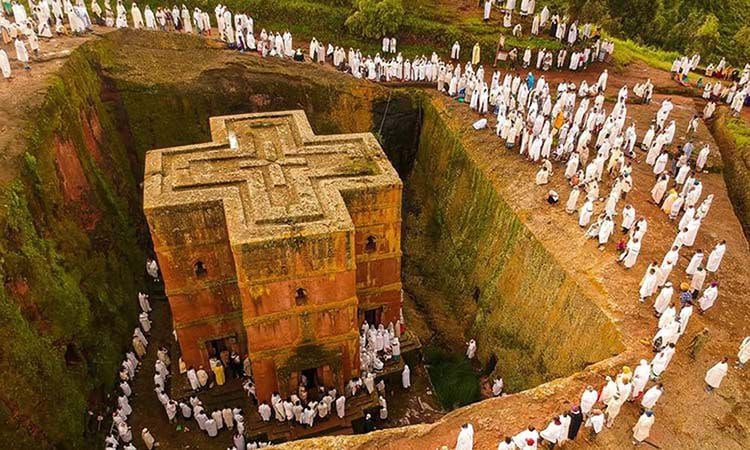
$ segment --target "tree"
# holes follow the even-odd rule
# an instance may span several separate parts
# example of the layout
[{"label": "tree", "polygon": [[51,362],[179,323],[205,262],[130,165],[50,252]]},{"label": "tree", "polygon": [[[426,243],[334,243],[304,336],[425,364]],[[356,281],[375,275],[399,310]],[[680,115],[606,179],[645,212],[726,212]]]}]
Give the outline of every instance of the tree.
[{"label": "tree", "polygon": [[662,8],[662,0],[608,0],[610,10],[612,18],[619,18],[619,32],[625,36],[644,42],[648,42],[651,24]]},{"label": "tree", "polygon": [[706,57],[712,55],[716,49],[720,39],[719,28],[719,20],[714,14],[708,14],[703,23],[695,32],[689,48],[694,51],[699,52]]},{"label": "tree", "polygon": [[357,10],[346,21],[346,26],[350,31],[363,37],[373,39],[396,33],[403,22],[404,18],[404,9],[401,0],[357,0],[356,4]]},{"label": "tree", "polygon": [[735,59],[739,61],[745,61],[750,60],[750,26],[745,25],[736,32],[734,36],[735,44],[736,44],[735,48],[736,54]]}]

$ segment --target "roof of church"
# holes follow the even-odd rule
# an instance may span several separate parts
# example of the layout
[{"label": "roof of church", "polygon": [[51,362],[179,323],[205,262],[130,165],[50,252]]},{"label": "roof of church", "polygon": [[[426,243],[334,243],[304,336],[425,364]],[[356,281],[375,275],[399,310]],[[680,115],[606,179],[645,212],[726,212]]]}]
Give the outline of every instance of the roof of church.
[{"label": "roof of church", "polygon": [[144,183],[144,210],[168,212],[175,209],[204,207],[222,202],[231,244],[303,234],[307,235],[354,229],[341,194],[352,191],[378,190],[401,185],[400,179],[377,141],[371,133],[319,136],[313,133],[304,111],[292,111],[231,115],[210,118],[211,142],[148,151],[146,155]]}]

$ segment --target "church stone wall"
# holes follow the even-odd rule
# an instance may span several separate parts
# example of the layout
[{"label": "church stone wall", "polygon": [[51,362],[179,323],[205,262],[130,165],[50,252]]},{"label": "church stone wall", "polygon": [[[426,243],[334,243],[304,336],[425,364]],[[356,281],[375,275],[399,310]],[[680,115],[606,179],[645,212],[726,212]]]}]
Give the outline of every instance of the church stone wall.
[{"label": "church stone wall", "polygon": [[206,341],[229,338],[235,350],[249,352],[259,398],[267,400],[275,390],[287,395],[295,390],[300,372],[315,368],[317,382],[342,388],[348,379],[359,374],[358,326],[367,310],[378,309],[381,323],[395,322],[401,314],[401,181],[372,134],[315,137],[303,113],[299,111],[211,117],[212,143],[150,151],[147,155],[144,188],[144,206],[167,291],[184,359],[189,366],[207,365]]}]

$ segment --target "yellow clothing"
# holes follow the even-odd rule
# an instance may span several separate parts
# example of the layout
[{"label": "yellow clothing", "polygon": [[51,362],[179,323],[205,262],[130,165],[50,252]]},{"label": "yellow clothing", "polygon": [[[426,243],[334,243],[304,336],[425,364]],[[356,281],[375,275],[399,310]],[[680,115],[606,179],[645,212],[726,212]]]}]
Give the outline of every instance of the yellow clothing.
[{"label": "yellow clothing", "polygon": [[225,379],[224,368],[222,365],[218,364],[213,368],[213,371],[215,375],[217,385],[221,386],[225,383]]}]

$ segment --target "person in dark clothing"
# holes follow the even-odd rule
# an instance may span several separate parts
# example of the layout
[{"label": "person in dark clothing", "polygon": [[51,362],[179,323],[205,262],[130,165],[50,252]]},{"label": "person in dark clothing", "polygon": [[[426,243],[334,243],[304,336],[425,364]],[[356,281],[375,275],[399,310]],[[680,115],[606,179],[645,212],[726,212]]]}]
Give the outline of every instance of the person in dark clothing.
[{"label": "person in dark clothing", "polygon": [[371,414],[368,413],[365,418],[364,421],[364,429],[365,433],[368,433],[375,430],[375,425],[373,420]]},{"label": "person in dark clothing", "polygon": [[583,417],[579,407],[574,405],[569,413],[571,420],[568,433],[568,439],[573,440],[576,438],[581,426],[583,422]]}]

